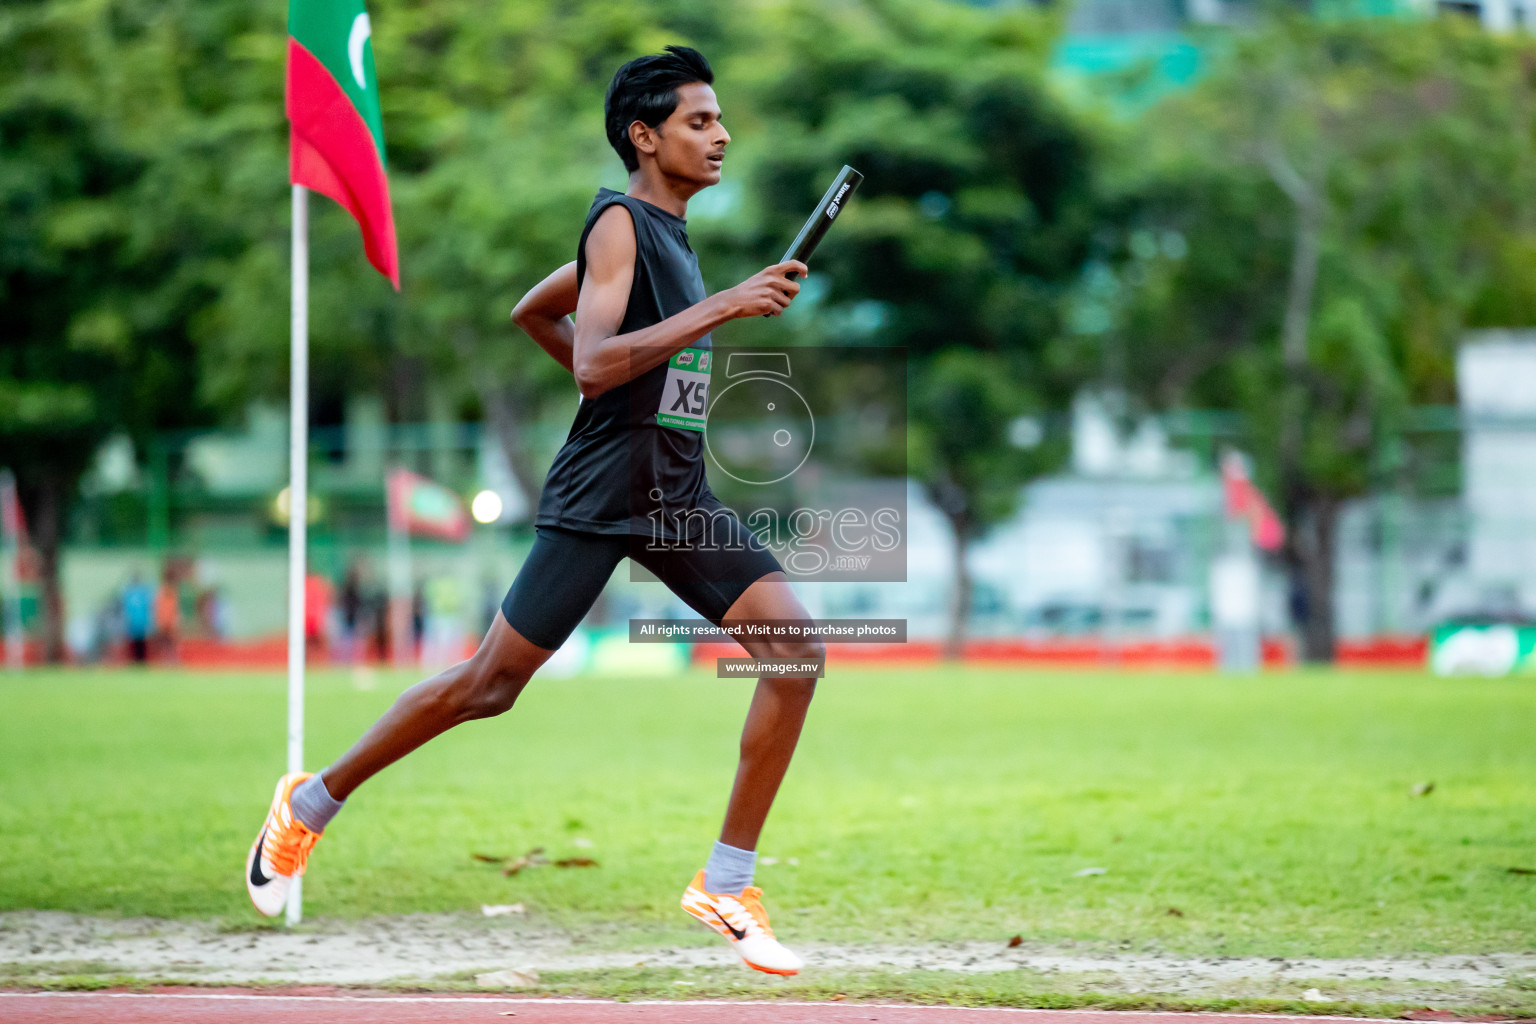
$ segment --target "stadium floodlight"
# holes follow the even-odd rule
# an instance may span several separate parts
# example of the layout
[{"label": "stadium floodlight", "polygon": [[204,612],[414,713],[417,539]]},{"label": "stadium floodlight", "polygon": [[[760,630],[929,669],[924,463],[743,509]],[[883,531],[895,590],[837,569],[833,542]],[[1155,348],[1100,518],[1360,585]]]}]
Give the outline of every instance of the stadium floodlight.
[{"label": "stadium floodlight", "polygon": [[471,514],[476,521],[482,524],[491,524],[496,522],[501,518],[504,508],[502,499],[495,491],[487,489],[478,492],[474,497],[471,504]]}]

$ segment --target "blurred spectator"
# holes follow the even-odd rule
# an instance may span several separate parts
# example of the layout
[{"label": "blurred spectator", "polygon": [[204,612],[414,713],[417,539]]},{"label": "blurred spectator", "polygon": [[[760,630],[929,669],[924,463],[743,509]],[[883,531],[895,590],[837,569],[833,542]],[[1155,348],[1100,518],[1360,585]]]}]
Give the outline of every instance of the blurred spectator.
[{"label": "blurred spectator", "polygon": [[227,611],[216,573],[211,564],[203,559],[183,561],[179,566],[180,591],[183,598],[183,614],[188,622],[190,635],[208,639],[224,639],[227,634]]},{"label": "blurred spectator", "polygon": [[148,647],[151,631],[154,596],[149,586],[143,581],[138,572],[134,571],[123,591],[121,598],[124,632],[127,638],[130,657],[134,663],[142,664],[148,661]]},{"label": "blurred spectator", "polygon": [[333,595],[331,582],[323,575],[314,571],[306,577],[304,601],[304,628],[306,651],[313,656],[323,655],[327,650],[328,642],[326,626]]},{"label": "blurred spectator", "polygon": [[422,665],[435,668],[448,666],[463,659],[464,639],[461,618],[461,597],[457,580],[449,575],[430,579],[425,586],[426,621],[425,638],[421,651]]},{"label": "blurred spectator", "polygon": [[366,603],[369,619],[372,625],[373,658],[378,661],[386,661],[389,657],[392,643],[390,617],[390,604],[387,594],[381,589],[371,591]]},{"label": "blurred spectator", "polygon": [[362,631],[366,626],[367,610],[363,584],[363,568],[360,559],[353,559],[348,566],[341,585],[339,600],[341,616],[340,659],[352,664],[358,661],[363,650]]},{"label": "blurred spectator", "polygon": [[221,588],[215,584],[199,590],[196,600],[196,618],[200,633],[206,637],[222,640],[229,636],[228,605]]},{"label": "blurred spectator", "polygon": [[483,630],[488,630],[500,610],[505,587],[501,580],[494,576],[488,574],[482,579],[481,600],[477,625]]},{"label": "blurred spectator", "polygon": [[83,658],[86,663],[95,663],[107,658],[119,649],[125,638],[125,620],[123,602],[119,594],[102,599],[93,618],[93,629],[90,645]]},{"label": "blurred spectator", "polygon": [[418,579],[414,585],[411,597],[410,612],[413,650],[420,651],[422,646],[425,632],[426,609],[425,586],[424,582]]},{"label": "blurred spectator", "polygon": [[176,660],[181,618],[179,583],[175,567],[168,561],[163,570],[161,583],[154,596],[154,619],[157,659],[170,662]]},{"label": "blurred spectator", "polygon": [[1300,573],[1292,572],[1288,581],[1287,605],[1292,627],[1298,636],[1303,635],[1306,631],[1310,616],[1309,601],[1307,591]]},{"label": "blurred spectator", "polygon": [[94,653],[97,647],[98,616],[94,614],[82,614],[70,617],[66,630],[66,644],[72,661],[78,664],[86,664],[95,661]]}]

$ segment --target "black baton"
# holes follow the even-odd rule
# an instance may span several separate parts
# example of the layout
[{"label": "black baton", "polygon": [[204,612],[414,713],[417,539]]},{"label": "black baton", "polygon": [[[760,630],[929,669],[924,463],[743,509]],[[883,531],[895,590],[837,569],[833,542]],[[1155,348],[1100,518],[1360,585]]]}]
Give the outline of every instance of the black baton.
[{"label": "black baton", "polygon": [[[850,198],[863,180],[863,175],[849,165],[844,165],[814,211],[806,222],[780,262],[796,261],[807,263],[817,247]],[[797,279],[797,273],[792,271],[786,276],[791,280]]]}]

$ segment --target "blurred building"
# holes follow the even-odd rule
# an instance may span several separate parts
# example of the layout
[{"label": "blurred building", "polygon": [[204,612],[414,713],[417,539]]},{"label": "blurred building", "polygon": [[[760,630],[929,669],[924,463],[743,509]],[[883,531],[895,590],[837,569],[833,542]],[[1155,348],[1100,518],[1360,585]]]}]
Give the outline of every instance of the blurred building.
[{"label": "blurred building", "polygon": [[[1186,637],[1209,629],[1208,569],[1222,538],[1222,491],[1211,464],[1171,438],[1163,420],[1149,416],[1126,430],[1106,397],[1085,393],[1075,401],[1069,423],[1072,457],[1065,470],[1022,487],[1017,513],[970,547],[967,564],[973,579],[971,633],[980,636],[1045,638],[1077,636],[1127,640]],[[907,583],[899,585],[850,583],[801,585],[812,613],[831,616],[884,616],[906,618],[911,638],[944,636],[954,590],[953,545],[947,521],[915,482],[908,490]],[[1273,633],[1285,629],[1284,582],[1268,580],[1265,624]]]},{"label": "blurred building", "polygon": [[[1054,59],[1058,72],[1069,78],[1142,69],[1144,79],[1122,98],[1135,103],[1144,102],[1169,89],[1175,89],[1193,79],[1202,67],[1202,30],[1214,27],[1238,27],[1252,20],[1267,4],[1264,0],[1045,0],[1044,6],[1067,6],[1067,27]],[[1472,17],[1494,31],[1536,30],[1536,0],[1284,0],[1290,7],[1323,16],[1418,17],[1442,15]]]},{"label": "blurred building", "polygon": [[1438,0],[1433,6],[1443,13],[1463,14],[1479,18],[1484,25],[1495,30],[1505,30],[1515,28],[1531,29],[1536,27],[1536,3],[1531,0]]},{"label": "blurred building", "polygon": [[[1081,36],[1103,36],[1177,32],[1191,25],[1239,25],[1254,17],[1266,4],[1261,0],[1057,0],[1070,5],[1068,33]],[[1446,15],[1475,17],[1491,29],[1500,30],[1530,26],[1536,22],[1536,3],[1531,0],[1286,0],[1282,5],[1322,16],[1367,16],[1390,17]]]},{"label": "blurred building", "polygon": [[1536,331],[1473,331],[1458,353],[1457,374],[1464,424],[1462,438],[1464,486],[1463,503],[1468,519],[1466,563],[1454,595],[1468,607],[1446,610],[1453,613],[1480,612],[1507,615],[1536,609],[1536,476]]}]

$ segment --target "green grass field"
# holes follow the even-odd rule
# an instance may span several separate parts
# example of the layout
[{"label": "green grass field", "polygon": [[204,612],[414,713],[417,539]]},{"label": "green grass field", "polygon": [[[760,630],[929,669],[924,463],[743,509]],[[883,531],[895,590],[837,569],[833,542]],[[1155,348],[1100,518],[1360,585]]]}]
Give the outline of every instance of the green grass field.
[{"label": "green grass field", "polygon": [[[1536,687],[1527,681],[1446,681],[1410,674],[1290,673],[1241,680],[1210,675],[1026,673],[978,669],[836,670],[820,689],[803,742],[761,847],[779,863],[758,870],[771,906],[801,942],[1007,938],[1199,954],[1322,955],[1536,950],[1536,876],[1508,871],[1536,867]],[[675,907],[679,890],[702,861],[718,827],[750,686],[698,674],[672,680],[599,678],[536,682],[509,716],[463,727],[431,744],[360,789],[317,850],[305,887],[308,914],[335,917],[476,909],[480,903],[526,902],[532,918],[559,925],[614,922],[615,932],[669,943],[695,931]],[[54,671],[0,679],[0,907],[254,922],[239,876],[284,759],[284,681],[277,675]],[[390,703],[404,676],[359,693],[344,673],[312,676],[308,747],[313,765],[325,765]],[[508,879],[470,853],[515,854],[534,846],[598,858],[595,870],[541,868]]]}]

